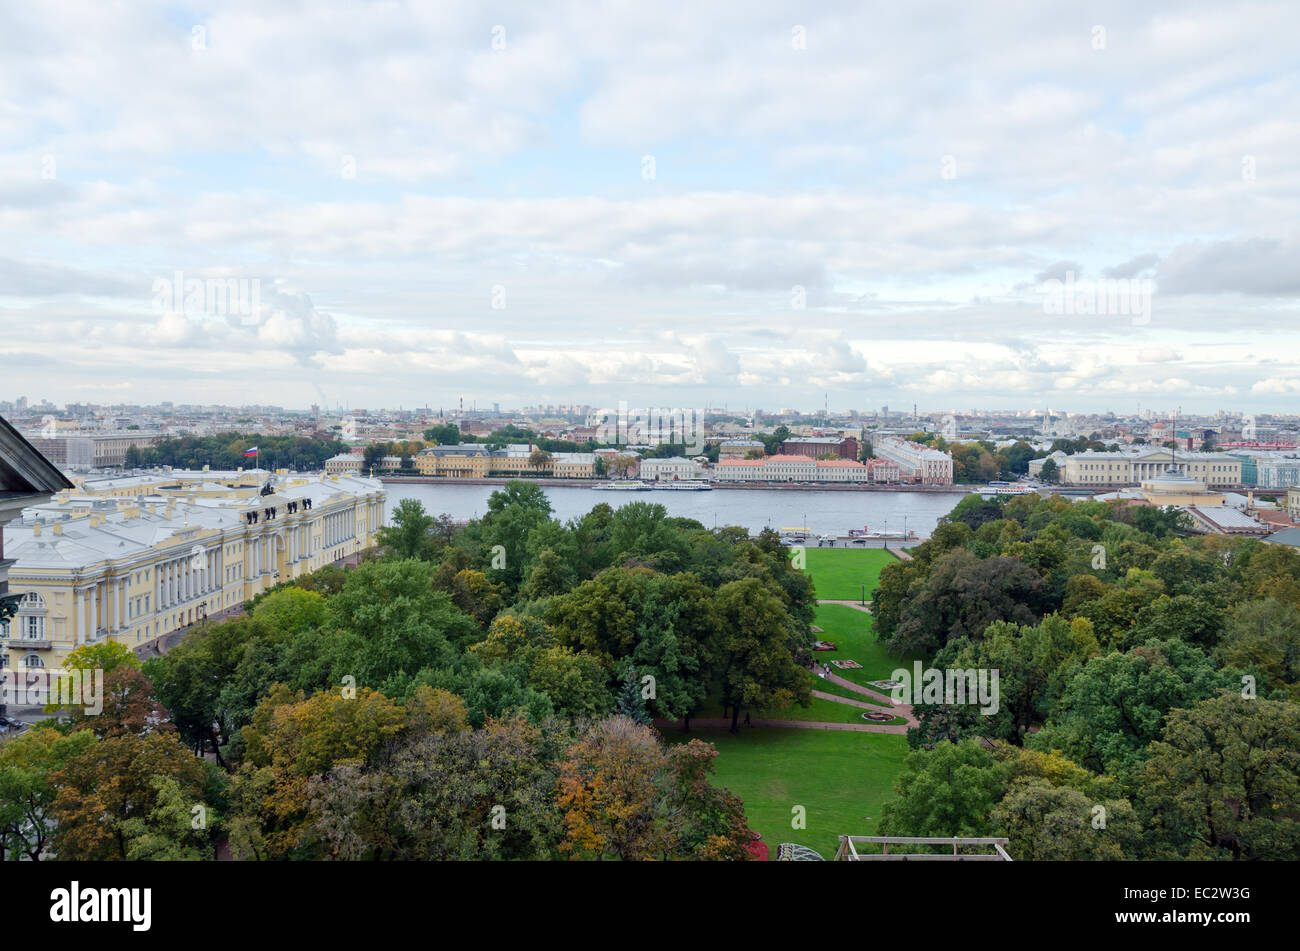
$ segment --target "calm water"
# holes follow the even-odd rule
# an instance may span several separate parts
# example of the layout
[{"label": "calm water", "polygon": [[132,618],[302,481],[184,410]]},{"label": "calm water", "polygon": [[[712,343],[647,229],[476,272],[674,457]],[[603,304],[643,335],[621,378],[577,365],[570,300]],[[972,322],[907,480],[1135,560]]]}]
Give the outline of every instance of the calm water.
[{"label": "calm water", "polygon": [[[545,486],[544,490],[561,522],[584,514],[603,501],[615,508],[633,501],[661,503],[672,516],[695,518],[706,526],[721,525],[742,526],[754,533],[766,527],[805,526],[818,533],[845,533],[851,528],[869,526],[871,530],[903,531],[915,531],[919,538],[928,537],[941,517],[949,513],[964,496],[965,492],[941,493],[858,491],[737,490],[719,489],[701,492],[667,491],[622,492],[597,490],[578,486]],[[455,484],[387,483],[387,513],[391,515],[398,502],[409,497],[421,501],[426,511],[434,515],[445,513],[461,521],[484,515],[490,494],[500,486]]]}]

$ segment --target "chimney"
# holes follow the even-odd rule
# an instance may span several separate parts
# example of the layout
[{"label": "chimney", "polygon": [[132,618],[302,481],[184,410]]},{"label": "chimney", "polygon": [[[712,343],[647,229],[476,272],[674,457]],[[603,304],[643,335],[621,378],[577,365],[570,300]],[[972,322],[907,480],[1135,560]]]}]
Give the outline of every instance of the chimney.
[{"label": "chimney", "polygon": [[33,535],[39,537],[41,534],[42,523],[38,521],[33,523]]},{"label": "chimney", "polygon": [[63,533],[63,527],[61,522],[55,522],[52,527],[53,534],[61,536]]}]

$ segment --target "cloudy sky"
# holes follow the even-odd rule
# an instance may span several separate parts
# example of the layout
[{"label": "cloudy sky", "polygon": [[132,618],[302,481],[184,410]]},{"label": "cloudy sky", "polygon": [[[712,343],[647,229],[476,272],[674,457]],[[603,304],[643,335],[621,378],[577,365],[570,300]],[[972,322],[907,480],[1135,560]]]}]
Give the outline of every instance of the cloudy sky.
[{"label": "cloudy sky", "polygon": [[[1300,374],[1300,5],[1280,3],[836,3],[452,2],[114,3],[7,4],[0,50],[0,399],[376,405],[567,402],[746,407],[921,407],[1294,411]],[[242,290],[249,305],[175,292],[176,277]]]}]

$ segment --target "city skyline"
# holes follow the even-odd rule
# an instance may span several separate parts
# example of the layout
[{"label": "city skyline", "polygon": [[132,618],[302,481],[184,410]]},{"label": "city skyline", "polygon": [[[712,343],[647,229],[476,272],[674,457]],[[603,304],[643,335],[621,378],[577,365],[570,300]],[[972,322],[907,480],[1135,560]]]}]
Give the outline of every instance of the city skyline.
[{"label": "city skyline", "polygon": [[[0,348],[12,392],[60,391],[77,402],[231,402],[232,391],[278,405],[450,405],[470,391],[511,406],[547,400],[704,405],[725,391],[749,406],[924,404],[949,407],[1011,402],[1126,414],[1153,403],[1192,412],[1280,410],[1300,389],[1294,204],[1300,184],[1297,63],[1289,50],[1300,12],[1281,3],[1223,10],[1201,4],[1097,5],[1086,14],[995,4],[944,12],[942,30],[924,6],[864,12],[852,4],[696,6],[684,17],[625,3],[604,19],[577,5],[440,6],[436,19],[399,3],[358,13],[329,2],[283,13],[236,1],[201,9],[161,4],[119,10],[72,2],[12,13],[0,75],[13,93],[1,154]],[[95,59],[95,82],[71,65]]]}]

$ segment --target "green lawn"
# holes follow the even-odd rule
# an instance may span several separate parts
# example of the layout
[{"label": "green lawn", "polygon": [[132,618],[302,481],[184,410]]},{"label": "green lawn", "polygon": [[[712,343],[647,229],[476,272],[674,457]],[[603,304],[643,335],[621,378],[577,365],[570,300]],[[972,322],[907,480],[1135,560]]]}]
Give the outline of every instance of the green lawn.
[{"label": "green lawn", "polygon": [[894,670],[901,667],[910,671],[914,658],[891,656],[877,643],[874,628],[874,620],[871,615],[846,605],[824,604],[817,606],[814,623],[824,631],[814,637],[836,644],[837,651],[815,651],[815,658],[825,664],[834,659],[851,659],[864,666],[858,670],[844,670],[832,667],[834,672],[845,679],[866,686],[870,681],[888,679]]},{"label": "green lawn", "polygon": [[865,598],[871,601],[873,589],[878,585],[880,572],[883,567],[896,561],[893,555],[882,549],[853,549],[808,547],[803,550],[806,557],[805,568],[812,576],[818,598],[833,600],[861,600],[865,589]]},{"label": "green lawn", "polygon": [[885,700],[878,700],[873,697],[855,692],[849,688],[829,681],[816,675],[815,673],[809,672],[810,681],[813,690],[817,690],[837,696],[886,708],[890,706],[889,702]]},{"label": "green lawn", "polygon": [[[750,716],[756,719],[771,719],[807,722],[866,723],[860,715],[868,710],[814,696],[807,707],[793,704],[783,710],[753,711]],[[715,700],[703,705],[694,716],[700,719],[722,718],[723,714],[721,704]],[[896,716],[892,722],[899,724],[907,722]],[[881,705],[878,709],[888,711],[888,705]],[[824,684],[819,678],[815,678],[819,684]],[[742,710],[741,723],[744,718]],[[867,702],[867,698],[859,698]]]},{"label": "green lawn", "polygon": [[[905,736],[810,729],[750,728],[734,736],[723,730],[694,729],[687,735],[677,727],[663,731],[669,743],[694,738],[713,742],[718,749],[714,782],[729,789],[743,800],[751,827],[762,835],[774,860],[778,844],[791,841],[814,848],[828,860],[834,856],[839,834],[874,835],[882,803],[893,797],[892,784],[908,751]],[[792,806],[805,807],[806,829],[791,828]]]}]

